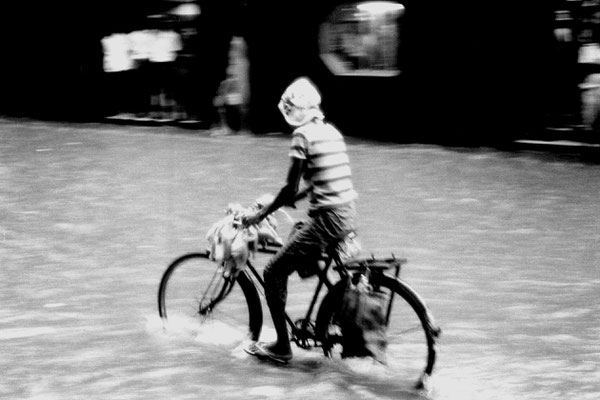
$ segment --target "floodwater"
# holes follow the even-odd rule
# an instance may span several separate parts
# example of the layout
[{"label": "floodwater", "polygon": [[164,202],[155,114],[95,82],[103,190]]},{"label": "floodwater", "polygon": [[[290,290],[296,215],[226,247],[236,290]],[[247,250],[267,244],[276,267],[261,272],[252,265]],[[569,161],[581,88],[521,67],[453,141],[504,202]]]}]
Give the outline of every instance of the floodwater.
[{"label": "floodwater", "polygon": [[[214,136],[171,128],[129,127],[92,124],[66,124],[3,120],[0,126],[0,397],[7,399],[393,399],[598,399],[600,391],[600,165],[550,155],[374,143],[365,140],[347,139],[357,188],[360,194],[358,227],[364,250],[381,256],[393,253],[409,260],[402,277],[424,297],[443,331],[430,394],[417,393],[390,378],[381,367],[325,360],[318,351],[295,350],[296,357],[288,366],[280,367],[251,358],[240,350],[241,332],[225,325],[213,330],[164,329],[157,315],[156,294],[162,272],[174,257],[205,247],[205,230],[222,215],[229,201],[247,204],[264,192],[275,192],[286,176],[288,136]],[[290,308],[303,306],[314,282],[290,279]],[[291,216],[300,217],[302,205]],[[267,325],[265,337],[273,333]]]}]

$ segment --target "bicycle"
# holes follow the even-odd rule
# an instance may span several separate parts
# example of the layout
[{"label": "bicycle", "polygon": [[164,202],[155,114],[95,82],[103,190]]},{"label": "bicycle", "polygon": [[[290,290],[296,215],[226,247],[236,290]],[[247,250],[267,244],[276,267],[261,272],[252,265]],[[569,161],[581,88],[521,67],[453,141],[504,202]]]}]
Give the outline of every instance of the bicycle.
[{"label": "bicycle", "polygon": [[[436,340],[441,332],[424,301],[414,289],[400,279],[401,268],[408,260],[393,256],[386,258],[367,257],[341,260],[337,243],[323,253],[317,275],[317,284],[308,308],[303,317],[294,321],[286,312],[291,339],[299,348],[306,349],[321,347],[324,355],[330,358],[342,358],[342,331],[336,319],[336,315],[348,277],[356,281],[364,276],[373,290],[385,297],[387,302],[386,331],[388,342],[386,351],[388,362],[399,368],[402,375],[411,380],[416,379],[415,389],[425,389],[434,367],[436,359]],[[211,260],[209,251],[186,254],[174,260],[163,273],[158,292],[158,311],[164,323],[168,324],[168,315],[183,316],[196,319],[200,323],[215,320],[222,322],[228,321],[242,329],[247,329],[247,339],[258,342],[263,324],[262,300],[264,281],[250,259],[237,275],[225,274],[222,266]],[[266,253],[275,253],[280,245],[262,245],[259,250]],[[337,272],[338,282],[331,278],[332,270]]]}]

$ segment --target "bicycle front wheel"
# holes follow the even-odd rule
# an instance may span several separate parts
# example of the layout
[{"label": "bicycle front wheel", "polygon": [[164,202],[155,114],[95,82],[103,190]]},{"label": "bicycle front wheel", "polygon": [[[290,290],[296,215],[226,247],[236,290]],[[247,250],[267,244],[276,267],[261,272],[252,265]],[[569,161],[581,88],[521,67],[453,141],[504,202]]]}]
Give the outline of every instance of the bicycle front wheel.
[{"label": "bicycle front wheel", "polygon": [[259,296],[253,282],[246,271],[241,271],[236,279],[225,278],[219,265],[210,259],[208,253],[191,253],[178,258],[169,265],[162,277],[158,293],[158,307],[160,317],[170,325],[174,322],[188,326],[190,324],[197,325],[216,322],[224,324],[238,332],[246,332],[249,339],[258,340],[261,331],[263,315]]},{"label": "bicycle front wheel", "polygon": [[[397,279],[382,273],[372,273],[368,282],[372,285],[374,291],[378,292],[384,300],[387,308],[387,327],[386,331],[387,341],[386,354],[388,371],[397,379],[409,383],[416,383],[416,387],[423,387],[433,370],[436,358],[436,338],[440,331],[436,326],[425,304],[418,294],[405,283]],[[320,307],[317,319],[316,334],[321,343],[325,355],[331,358],[342,358],[343,349],[342,330],[339,324],[337,314],[346,284],[342,280],[325,297]]]}]

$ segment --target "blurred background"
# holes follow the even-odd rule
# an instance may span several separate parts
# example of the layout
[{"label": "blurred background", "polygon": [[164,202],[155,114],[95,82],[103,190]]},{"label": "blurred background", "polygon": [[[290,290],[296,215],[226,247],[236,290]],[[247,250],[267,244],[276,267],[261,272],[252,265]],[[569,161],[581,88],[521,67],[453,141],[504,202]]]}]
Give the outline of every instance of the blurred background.
[{"label": "blurred background", "polygon": [[344,2],[335,0],[291,2],[245,0],[117,0],[78,2],[67,0],[47,2],[35,1],[3,3],[0,36],[2,49],[0,114],[64,120],[95,120],[108,118],[135,123],[173,123],[207,129],[226,118],[231,128],[263,133],[284,129],[275,107],[282,91],[299,74],[311,77],[323,91],[325,113],[349,135],[405,142],[437,142],[457,144],[502,144],[518,138],[547,136],[598,142],[595,125],[598,103],[596,76],[600,59],[596,55],[600,6],[596,0],[512,1],[498,3],[463,1]]}]

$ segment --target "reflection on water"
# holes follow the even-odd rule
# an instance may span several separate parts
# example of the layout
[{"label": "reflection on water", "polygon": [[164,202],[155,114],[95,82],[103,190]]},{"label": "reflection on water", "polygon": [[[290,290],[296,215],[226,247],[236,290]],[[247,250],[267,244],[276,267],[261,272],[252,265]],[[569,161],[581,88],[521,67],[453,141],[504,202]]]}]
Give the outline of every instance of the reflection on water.
[{"label": "reflection on water", "polygon": [[[10,399],[242,399],[409,399],[422,397],[388,376],[386,369],[367,361],[331,362],[318,351],[294,349],[295,359],[285,368],[258,361],[241,351],[243,337],[230,325],[202,331],[184,323],[164,329],[156,311],[156,292],[162,271],[176,256],[202,247],[207,226],[219,218],[229,201],[249,202],[260,194],[278,189],[286,163],[288,138],[242,136],[213,138],[170,131],[163,134],[147,128],[73,127],[36,123],[4,123],[0,125],[0,266],[0,344],[2,348],[0,397]],[[387,145],[348,140],[359,199],[359,232],[364,248],[385,256],[391,252],[410,260],[402,275],[427,301],[443,331],[430,399],[597,399],[600,392],[599,256],[600,246],[600,167],[557,158],[486,150],[461,152],[433,147]],[[290,279],[290,308],[299,315],[315,282]],[[251,158],[238,157],[247,148],[257,153]],[[267,325],[264,340],[274,335]],[[301,217],[302,209],[291,212]]]}]

